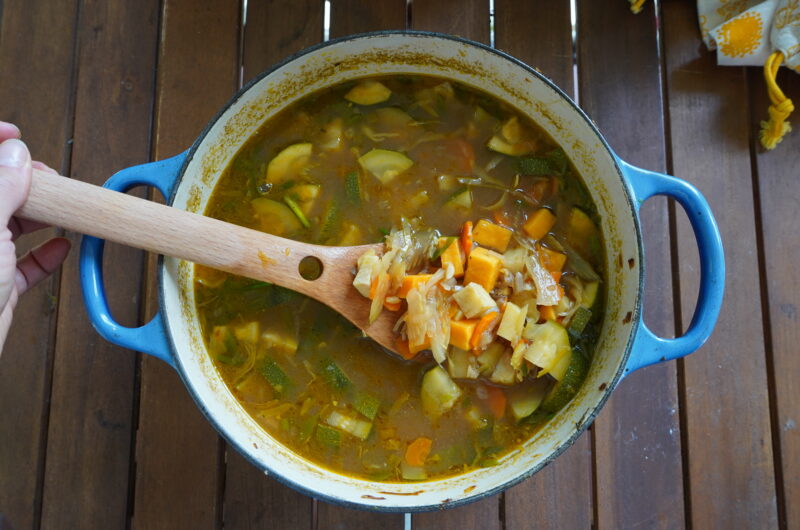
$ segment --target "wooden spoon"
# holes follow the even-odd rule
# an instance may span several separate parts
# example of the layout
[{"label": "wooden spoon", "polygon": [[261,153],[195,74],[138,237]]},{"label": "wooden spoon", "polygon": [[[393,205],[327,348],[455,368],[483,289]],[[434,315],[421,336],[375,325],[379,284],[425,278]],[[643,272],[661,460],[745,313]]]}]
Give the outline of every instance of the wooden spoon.
[{"label": "wooden spoon", "polygon": [[[382,254],[384,244],[378,244],[349,247],[330,247],[298,242],[243,227],[38,170],[34,170],[30,193],[27,201],[16,214],[21,217],[153,252],[175,257],[231,273],[275,284],[299,292],[322,302],[341,314],[387,350],[397,354],[393,329],[397,314],[385,310],[371,326],[368,321],[371,300],[364,297],[351,285],[358,257],[371,248]],[[322,266],[322,274],[316,280],[307,280],[299,274],[299,261],[309,256],[318,259]]]}]

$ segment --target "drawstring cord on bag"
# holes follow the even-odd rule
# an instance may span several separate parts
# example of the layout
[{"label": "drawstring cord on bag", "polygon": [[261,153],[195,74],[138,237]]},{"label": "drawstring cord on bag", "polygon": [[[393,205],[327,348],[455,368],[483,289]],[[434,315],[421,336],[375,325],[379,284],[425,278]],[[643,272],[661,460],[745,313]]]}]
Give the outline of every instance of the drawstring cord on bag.
[{"label": "drawstring cord on bag", "polygon": [[776,82],[777,73],[785,57],[782,52],[776,51],[769,56],[764,67],[764,75],[769,96],[772,103],[768,109],[769,120],[760,122],[761,128],[759,136],[762,145],[769,150],[774,149],[782,140],[785,134],[791,131],[791,126],[786,120],[794,109],[794,105],[778,86]]}]

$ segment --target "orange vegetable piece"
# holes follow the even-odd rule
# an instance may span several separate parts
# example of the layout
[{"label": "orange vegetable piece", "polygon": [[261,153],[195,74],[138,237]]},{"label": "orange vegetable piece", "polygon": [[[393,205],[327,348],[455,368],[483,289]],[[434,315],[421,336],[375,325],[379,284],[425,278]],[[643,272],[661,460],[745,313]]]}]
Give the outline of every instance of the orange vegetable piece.
[{"label": "orange vegetable piece", "polygon": [[408,342],[409,341],[398,338],[395,344],[397,352],[400,356],[407,360],[409,360],[415,357],[416,353],[411,353]]},{"label": "orange vegetable piece", "polygon": [[504,252],[508,246],[512,235],[512,231],[506,227],[498,225],[484,219],[480,219],[477,223],[474,229],[473,234],[474,241],[480,245],[500,252]]},{"label": "orange vegetable piece", "polygon": [[559,297],[563,297],[564,295],[564,290],[560,283],[560,280],[562,276],[562,272],[558,271],[559,272],[551,272],[551,275],[556,283],[557,289],[558,287]]},{"label": "orange vegetable piece", "polygon": [[391,302],[387,300],[384,300],[384,308],[385,308],[390,311],[395,311],[395,312],[400,310],[402,306],[402,302],[401,301]]},{"label": "orange vegetable piece", "polygon": [[546,269],[552,273],[561,272],[567,259],[566,254],[543,247],[538,247],[540,261],[544,267]]},{"label": "orange vegetable piece", "polygon": [[[456,241],[450,240],[449,246],[442,252],[440,257],[442,268],[446,268],[448,263],[452,264],[454,269],[454,276],[458,278],[464,275],[464,261],[462,258],[460,246]],[[448,238],[440,238],[438,244],[440,247],[448,243]]]},{"label": "orange vegetable piece", "polygon": [[530,193],[536,201],[541,203],[550,187],[550,182],[547,180],[540,180],[533,184]]},{"label": "orange vegetable piece", "polygon": [[461,245],[466,257],[470,257],[469,256],[472,250],[473,244],[473,236],[472,231],[473,225],[471,221],[466,221],[463,226],[461,236]]},{"label": "orange vegetable piece", "polygon": [[495,419],[499,419],[504,416],[506,407],[507,399],[502,389],[491,386],[485,386],[488,394],[488,404],[491,412]]},{"label": "orange vegetable piece", "polygon": [[478,319],[466,319],[457,321],[451,320],[450,327],[450,339],[449,343],[454,346],[463,350],[470,350],[470,342],[478,323]]},{"label": "orange vegetable piece", "polygon": [[481,336],[495,320],[499,318],[499,312],[493,311],[483,316],[478,322],[470,339],[470,347],[474,349],[477,348],[480,341]]},{"label": "orange vegetable piece", "polygon": [[539,240],[547,234],[554,225],[556,221],[555,215],[547,208],[540,208],[531,215],[523,226],[523,229],[529,237],[535,240]]},{"label": "orange vegetable piece", "polygon": [[463,283],[465,286],[472,282],[474,282],[482,286],[487,292],[491,292],[497,281],[503,260],[502,256],[490,250],[480,247],[476,247],[471,253],[468,260],[468,264]]},{"label": "orange vegetable piece", "polygon": [[412,442],[408,447],[405,454],[405,459],[408,464],[412,466],[419,467],[424,466],[425,460],[429,454],[432,446],[432,440],[425,437],[419,437]]},{"label": "orange vegetable piece", "polygon": [[416,345],[411,345],[409,342],[409,350],[412,356],[418,353],[423,350],[430,349],[431,345],[430,337],[426,336],[422,344]]},{"label": "orange vegetable piece", "polygon": [[555,306],[539,306],[538,305],[541,319],[545,320],[556,320],[557,316],[555,312]]},{"label": "orange vegetable piece", "polygon": [[430,274],[420,274],[416,275],[406,275],[403,279],[401,286],[396,296],[400,298],[406,298],[407,294],[411,289],[415,288],[421,284],[426,282],[434,275]]},{"label": "orange vegetable piece", "polygon": [[382,274],[374,277],[371,282],[370,289],[370,299],[374,299],[379,281],[383,277],[385,277],[385,281],[389,282],[389,276],[387,272]]}]

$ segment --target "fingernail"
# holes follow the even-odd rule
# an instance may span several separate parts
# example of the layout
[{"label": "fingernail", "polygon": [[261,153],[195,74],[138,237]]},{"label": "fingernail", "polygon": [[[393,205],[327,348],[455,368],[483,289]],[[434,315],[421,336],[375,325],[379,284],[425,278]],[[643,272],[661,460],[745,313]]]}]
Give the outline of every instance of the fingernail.
[{"label": "fingernail", "polygon": [[29,152],[25,144],[21,140],[15,139],[10,139],[0,144],[0,166],[20,168],[30,161],[30,157]]}]

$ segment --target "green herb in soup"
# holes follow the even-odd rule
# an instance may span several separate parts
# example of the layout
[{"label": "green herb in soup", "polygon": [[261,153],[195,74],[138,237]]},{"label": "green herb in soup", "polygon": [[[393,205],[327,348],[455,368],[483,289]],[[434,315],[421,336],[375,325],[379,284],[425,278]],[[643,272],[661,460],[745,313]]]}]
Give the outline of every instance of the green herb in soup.
[{"label": "green herb in soup", "polygon": [[563,151],[533,123],[511,107],[469,87],[429,76],[392,76],[345,83],[307,97],[270,119],[241,149],[220,180],[205,214],[284,237],[322,244],[346,246],[386,241],[386,252],[362,255],[354,277],[341,279],[372,300],[371,318],[386,310],[398,314],[398,349],[406,360],[388,354],[331,309],[286,289],[196,266],[196,298],[207,349],[232,393],[259,424],[293,451],[336,472],[377,481],[398,482],[424,480],[493,465],[527,440],[576,395],[589,369],[603,317],[603,246],[598,216],[589,195]]}]

